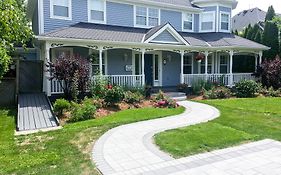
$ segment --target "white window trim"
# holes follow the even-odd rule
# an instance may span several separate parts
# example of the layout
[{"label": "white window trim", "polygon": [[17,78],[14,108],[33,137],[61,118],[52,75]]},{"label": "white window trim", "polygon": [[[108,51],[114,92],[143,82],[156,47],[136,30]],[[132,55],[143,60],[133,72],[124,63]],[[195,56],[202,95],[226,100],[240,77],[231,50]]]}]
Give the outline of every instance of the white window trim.
[{"label": "white window trim", "polygon": [[107,19],[107,15],[106,4],[107,3],[106,0],[103,0],[104,6],[104,20],[102,21],[96,20],[92,20],[91,17],[91,11],[89,3],[90,5],[89,1],[91,0],[87,0],[88,14],[88,22],[93,23],[94,23],[106,24]]},{"label": "white window trim", "polygon": [[[206,11],[208,12],[203,12],[200,14],[199,21],[199,32],[205,33],[206,32],[215,32],[216,30],[215,26],[216,24],[216,12],[214,11]],[[203,30],[201,29],[202,25],[202,15],[204,14],[208,14],[209,13],[213,15],[213,20],[214,18],[213,23],[213,29],[211,30]]]},{"label": "white window trim", "polygon": [[[221,71],[220,67],[221,69],[221,66],[227,66],[227,73],[225,74],[228,74],[229,70],[229,55],[225,53],[219,53],[217,54],[218,56],[218,73],[221,74],[222,74]],[[226,56],[226,64],[221,64],[221,56]]]},{"label": "white window trim", "polygon": [[191,74],[193,74],[193,65],[194,61],[193,63],[194,55],[190,53],[186,53],[186,54],[183,55],[186,56],[190,56],[191,58],[191,63],[189,64],[184,64],[183,62],[183,67],[187,66],[191,66]]},{"label": "white window trim", "polygon": [[68,6],[69,12],[69,17],[66,17],[54,15],[54,7],[53,9],[54,0],[50,0],[50,18],[55,19],[68,20],[72,20],[72,0],[68,0],[69,8]]},{"label": "white window trim", "polygon": [[[158,11],[158,24],[159,26],[161,22],[159,21],[161,21],[160,16],[161,18],[161,13],[160,15],[161,11],[160,8],[155,7],[151,7],[139,5],[134,5],[134,27],[147,28],[156,27],[154,26],[150,26],[149,23],[149,10],[147,9],[157,9]],[[136,24],[136,8],[139,7],[146,8],[146,25],[142,25]]]},{"label": "white window trim", "polygon": [[[222,32],[227,32],[227,33],[231,31],[231,14],[228,12],[222,12],[221,10],[219,18],[219,31]],[[230,30],[225,30],[221,29],[222,25],[221,27],[222,17],[223,13],[224,14],[229,16],[228,23],[228,29]]]},{"label": "white window trim", "polygon": [[[194,32],[195,24],[194,26],[195,21],[194,23],[195,20],[195,16],[194,13],[184,12],[182,12],[182,31],[187,32]],[[185,29],[184,28],[184,23],[185,19],[184,21],[185,17],[184,19],[185,15],[186,14],[191,14],[192,16],[192,29],[191,30]]]},{"label": "white window trim", "polygon": [[[108,75],[108,55],[107,57],[108,53],[108,50],[105,50],[103,51],[104,55],[104,59],[103,57],[104,61],[102,65],[104,65],[105,69],[105,75]],[[97,51],[99,50],[89,49],[89,55],[93,54],[96,50]],[[96,76],[92,74],[94,73],[93,72],[92,67],[91,69],[90,75],[92,76]],[[100,65],[98,64],[94,64],[90,63],[90,65],[91,67],[94,65]]]}]

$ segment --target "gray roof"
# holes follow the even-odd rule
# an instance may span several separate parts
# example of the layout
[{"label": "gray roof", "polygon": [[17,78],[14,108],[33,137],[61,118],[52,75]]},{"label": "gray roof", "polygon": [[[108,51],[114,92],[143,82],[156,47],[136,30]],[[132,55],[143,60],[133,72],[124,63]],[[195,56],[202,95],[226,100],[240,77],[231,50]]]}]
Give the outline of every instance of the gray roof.
[{"label": "gray roof", "polygon": [[[159,30],[166,25],[162,25],[149,29],[128,27],[114,26],[101,24],[85,23],[78,23],[69,27],[57,30],[41,35],[41,37],[68,38],[66,39],[87,39],[101,41],[125,42],[140,43],[146,40],[155,33]],[[236,47],[241,48],[241,47],[257,49],[267,49],[267,47],[263,45],[254,42],[230,33],[196,33],[178,32],[191,46],[212,47]]]},{"label": "gray roof", "polygon": [[239,13],[232,18],[232,24],[233,24],[232,28],[235,32],[235,30],[241,31],[250,24],[253,26],[256,24],[258,24],[265,21],[266,12],[265,12],[258,8],[252,8],[254,9],[245,10]]}]

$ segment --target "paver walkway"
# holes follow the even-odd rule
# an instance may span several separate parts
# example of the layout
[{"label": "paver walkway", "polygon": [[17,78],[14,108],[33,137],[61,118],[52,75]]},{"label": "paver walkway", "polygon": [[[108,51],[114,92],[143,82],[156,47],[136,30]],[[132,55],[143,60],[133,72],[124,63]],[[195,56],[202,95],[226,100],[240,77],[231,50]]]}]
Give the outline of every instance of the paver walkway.
[{"label": "paver walkway", "polygon": [[256,175],[264,174],[269,175],[281,175],[281,143],[273,140],[265,140],[236,147],[211,152],[179,159],[175,159],[160,150],[153,143],[152,135],[166,130],[200,123],[209,121],[218,117],[220,113],[216,108],[203,104],[185,101],[178,103],[188,109],[182,114],[175,116],[135,123],[121,126],[113,129],[104,134],[96,143],[93,150],[93,159],[101,173],[105,175],[109,174],[120,175],[132,175],[136,174],[159,175],[173,174],[180,175],[184,174],[191,175],[221,175],[219,174],[231,175],[235,174]]}]

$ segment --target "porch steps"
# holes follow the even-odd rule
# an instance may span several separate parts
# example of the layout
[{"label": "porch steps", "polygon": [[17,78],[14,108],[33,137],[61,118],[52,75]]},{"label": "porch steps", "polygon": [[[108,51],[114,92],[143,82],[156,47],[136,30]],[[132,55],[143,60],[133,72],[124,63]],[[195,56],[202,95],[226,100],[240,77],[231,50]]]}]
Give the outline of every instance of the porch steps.
[{"label": "porch steps", "polygon": [[[178,101],[182,101],[186,100],[186,94],[181,92],[165,92],[166,95],[174,100]],[[152,95],[152,96],[156,95],[156,93]]]},{"label": "porch steps", "polygon": [[57,119],[52,110],[52,107],[46,95],[42,93],[31,93],[29,94],[19,94],[18,99],[18,109],[17,126],[17,130],[16,135],[22,135],[34,133],[40,131],[47,131],[61,128],[59,125],[58,119]]}]

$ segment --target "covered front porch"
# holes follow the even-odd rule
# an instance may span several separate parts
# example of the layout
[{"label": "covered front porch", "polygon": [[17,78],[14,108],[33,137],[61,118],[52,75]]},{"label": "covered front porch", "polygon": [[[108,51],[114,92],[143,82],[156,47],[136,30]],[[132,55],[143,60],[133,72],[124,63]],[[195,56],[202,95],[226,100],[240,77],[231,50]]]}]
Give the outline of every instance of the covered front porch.
[{"label": "covered front porch", "polygon": [[[234,35],[230,33],[190,33],[179,32],[172,26],[168,23],[149,29],[144,29],[103,25],[97,24],[80,23],[61,30],[48,33],[41,36],[37,37],[41,45],[41,57],[45,63],[56,60],[61,56],[78,54],[82,57],[87,58],[90,63],[90,76],[92,81],[101,76],[107,79],[109,83],[121,86],[134,87],[142,87],[146,85],[154,87],[170,87],[185,83],[189,86],[193,86],[199,80],[204,80],[218,83],[232,87],[237,82],[243,79],[253,79],[252,74],[255,70],[258,64],[262,63],[262,52],[270,48],[262,45]],[[57,80],[49,80],[50,72],[45,71],[43,83],[44,90],[49,96],[62,93],[62,89]],[[198,60],[198,55],[202,56]]]},{"label": "covered front porch", "polygon": [[[77,46],[61,46],[57,47],[50,47],[50,61],[54,61],[63,55],[79,55],[86,58],[91,62],[90,71],[90,76],[92,81],[99,77],[105,78],[111,84],[127,87],[141,87],[145,86],[158,87],[175,87],[180,84],[186,84],[190,87],[200,80],[208,81],[221,84],[232,87],[238,82],[244,79],[250,80],[255,78],[252,75],[258,64],[260,64],[262,56],[262,52],[251,53],[253,52],[215,51],[206,51],[174,50],[143,49],[115,48],[111,47],[106,49],[103,46],[102,49]],[[63,90],[57,80],[50,80],[46,79],[48,87],[48,94],[51,95],[63,93]],[[243,64],[248,64],[247,72],[240,72],[239,67]],[[202,60],[197,60],[196,57],[199,54],[203,54],[205,58]]]}]

